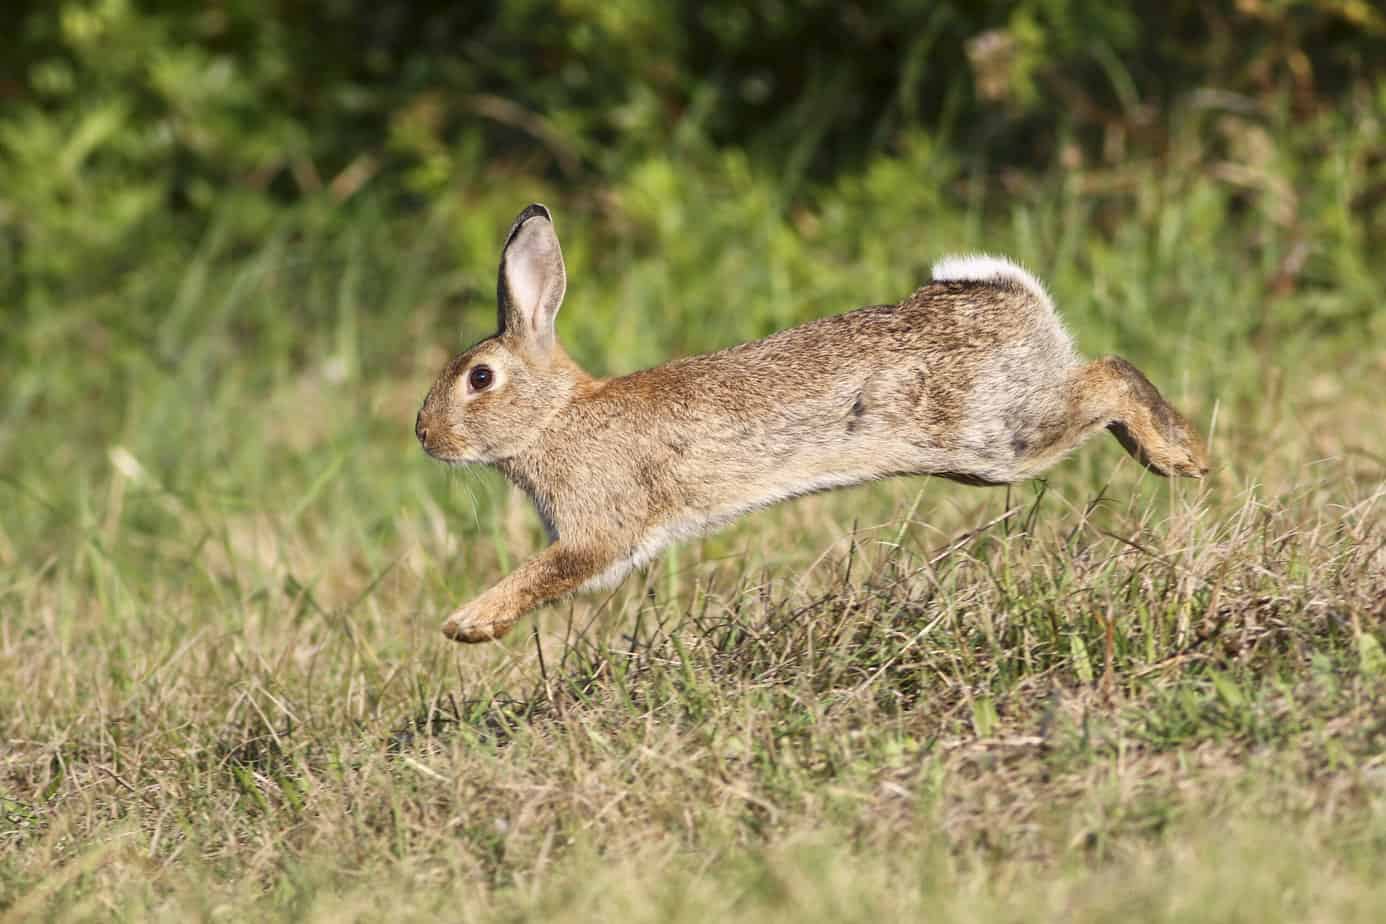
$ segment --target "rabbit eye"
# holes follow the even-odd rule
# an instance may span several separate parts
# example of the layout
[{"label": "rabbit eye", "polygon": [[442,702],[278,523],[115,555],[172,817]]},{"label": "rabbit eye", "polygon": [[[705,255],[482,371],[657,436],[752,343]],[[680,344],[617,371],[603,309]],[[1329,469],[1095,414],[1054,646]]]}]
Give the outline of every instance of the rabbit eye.
[{"label": "rabbit eye", "polygon": [[492,370],[488,366],[482,365],[474,366],[469,372],[468,377],[468,382],[472,391],[481,391],[486,389],[493,383],[494,377]]}]

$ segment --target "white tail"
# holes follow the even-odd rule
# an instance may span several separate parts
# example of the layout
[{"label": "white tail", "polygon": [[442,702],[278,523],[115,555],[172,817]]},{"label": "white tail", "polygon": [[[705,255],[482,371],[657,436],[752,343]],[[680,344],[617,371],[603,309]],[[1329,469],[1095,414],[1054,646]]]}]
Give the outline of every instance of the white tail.
[{"label": "white tail", "polygon": [[931,269],[933,281],[945,282],[949,281],[1011,283],[1019,285],[1048,307],[1051,311],[1055,310],[1053,300],[1040,280],[1023,267],[1006,257],[982,254],[948,256],[935,263]]}]

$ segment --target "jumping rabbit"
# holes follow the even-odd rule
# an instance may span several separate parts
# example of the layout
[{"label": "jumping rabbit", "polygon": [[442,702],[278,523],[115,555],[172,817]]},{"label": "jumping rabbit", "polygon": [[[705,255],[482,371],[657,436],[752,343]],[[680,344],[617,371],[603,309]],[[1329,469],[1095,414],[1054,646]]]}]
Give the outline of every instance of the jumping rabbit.
[{"label": "jumping rabbit", "polygon": [[933,280],[900,302],[827,317],[751,342],[607,380],[589,376],[570,358],[556,338],[555,319],[567,287],[563,259],[549,210],[532,203],[516,217],[502,248],[498,284],[499,331],[452,359],[429,391],[416,418],[416,435],[428,455],[451,464],[492,464],[532,498],[552,544],[447,619],[442,631],[455,641],[478,642],[500,637],[530,610],[577,590],[610,587],[675,541],[707,533],[754,509],[793,497],[889,476],[927,473],[975,485],[1005,484],[1038,475],[1103,427],[1111,431],[1130,454],[1158,475],[1200,478],[1207,471],[1205,448],[1194,428],[1131,363],[1114,356],[1088,362],[1079,357],[1046,290],[1033,275],[1003,257],[973,256],[944,259],[933,267]]}]

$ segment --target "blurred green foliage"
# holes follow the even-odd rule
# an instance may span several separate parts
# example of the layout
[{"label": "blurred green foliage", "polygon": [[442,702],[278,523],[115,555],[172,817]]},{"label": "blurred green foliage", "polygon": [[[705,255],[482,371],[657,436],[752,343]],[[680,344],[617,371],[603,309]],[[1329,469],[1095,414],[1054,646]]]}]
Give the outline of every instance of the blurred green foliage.
[{"label": "blurred green foliage", "polygon": [[[103,289],[131,266],[178,258],[213,223],[246,244],[261,240],[290,203],[321,214],[364,195],[408,213],[455,192],[481,196],[497,182],[511,183],[510,208],[526,188],[589,201],[592,211],[623,212],[602,194],[626,180],[658,196],[663,175],[743,159],[748,171],[774,174],[773,206],[784,213],[836,178],[926,138],[971,172],[992,180],[1006,171],[1038,171],[1118,164],[1135,154],[1167,155],[1177,107],[1220,111],[1258,123],[1298,124],[1328,110],[1380,114],[1386,87],[1386,16],[1364,0],[1181,0],[1130,3],[1084,0],[840,2],[836,0],[670,3],[641,0],[454,2],[228,0],[22,0],[8,4],[0,56],[0,293],[12,308],[45,304],[73,287]],[[1311,140],[1331,154],[1332,132]]]}]

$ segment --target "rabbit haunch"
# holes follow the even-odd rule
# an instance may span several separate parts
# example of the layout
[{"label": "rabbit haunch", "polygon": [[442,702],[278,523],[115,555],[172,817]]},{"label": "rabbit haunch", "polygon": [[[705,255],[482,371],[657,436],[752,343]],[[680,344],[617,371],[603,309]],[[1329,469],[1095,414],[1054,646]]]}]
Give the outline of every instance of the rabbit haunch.
[{"label": "rabbit haunch", "polygon": [[[415,427],[426,451],[444,461],[493,463],[533,499],[554,544],[449,618],[444,629],[454,639],[477,641],[499,636],[532,607],[580,588],[612,585],[674,541],[708,532],[751,510],[792,497],[893,475],[933,474],[973,484],[1003,484],[1038,475],[1097,430],[1108,427],[1134,456],[1158,474],[1200,476],[1205,469],[1203,448],[1195,431],[1134,366],[1114,356],[1088,363],[1079,357],[1041,283],[1009,260],[991,257],[949,258],[936,266],[933,280],[896,305],[870,307],[817,320],[759,340],[612,379],[593,379],[567,357],[552,327],[567,281],[548,211],[533,205],[518,218],[503,249],[499,285],[501,331],[453,360],[429,392]],[[468,387],[468,371],[484,363],[494,372],[486,389]]]}]

